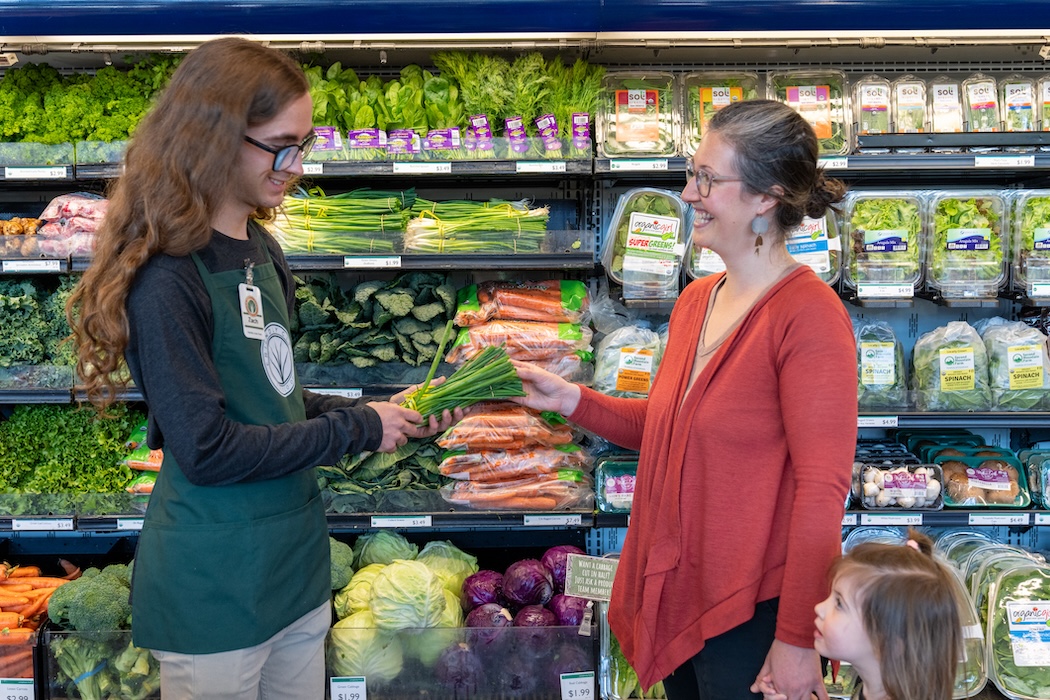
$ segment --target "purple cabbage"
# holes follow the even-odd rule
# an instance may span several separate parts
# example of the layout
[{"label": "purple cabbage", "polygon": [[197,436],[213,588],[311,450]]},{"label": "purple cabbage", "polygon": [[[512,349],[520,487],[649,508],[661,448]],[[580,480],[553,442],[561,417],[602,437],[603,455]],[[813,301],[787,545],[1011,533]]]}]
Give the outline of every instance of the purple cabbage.
[{"label": "purple cabbage", "polygon": [[586,650],[585,646],[578,642],[566,642],[557,648],[556,652],[552,656],[544,665],[544,671],[546,687],[554,689],[560,689],[561,675],[567,673],[573,673],[596,670],[595,662],[592,654]]},{"label": "purple cabbage", "polygon": [[503,575],[495,571],[489,570],[481,570],[465,578],[462,589],[461,601],[465,612],[469,612],[481,605],[493,603],[503,605]]},{"label": "purple cabbage", "polygon": [[528,696],[534,692],[538,684],[539,676],[535,658],[531,658],[526,654],[509,654],[502,657],[500,663],[491,665],[493,690],[498,697],[511,698],[520,698]]},{"label": "purple cabbage", "polygon": [[555,592],[564,592],[567,564],[567,558],[568,554],[578,554],[583,555],[587,553],[581,549],[573,545],[557,545],[547,550],[541,557],[541,561],[551,574]]},{"label": "purple cabbage", "polygon": [[445,688],[454,693],[455,697],[470,697],[476,695],[480,688],[484,688],[484,679],[485,669],[484,665],[468,644],[460,642],[445,649],[438,658],[434,668],[434,672],[437,679]]},{"label": "purple cabbage", "polygon": [[556,615],[545,607],[538,605],[530,605],[522,608],[513,618],[513,625],[517,627],[550,627],[557,626],[558,622]]},{"label": "purple cabbage", "polygon": [[528,628],[514,631],[515,640],[525,655],[533,659],[545,657],[550,651],[552,646],[554,633],[556,633],[557,619],[554,613],[540,605],[531,605],[523,608],[515,615],[513,623],[515,627]]},{"label": "purple cabbage", "polygon": [[503,628],[510,627],[513,621],[509,611],[496,603],[487,603],[477,607],[468,614],[465,620],[465,626],[472,629],[467,632],[467,641],[476,646],[493,646],[502,636]]},{"label": "purple cabbage", "polygon": [[549,610],[557,617],[557,624],[563,626],[578,626],[582,623],[588,602],[588,599],[558,593],[554,595],[548,605]]},{"label": "purple cabbage", "polygon": [[526,559],[510,564],[503,577],[503,595],[510,604],[517,608],[533,605],[545,605],[554,594],[552,577],[549,571],[539,560],[531,559]]}]

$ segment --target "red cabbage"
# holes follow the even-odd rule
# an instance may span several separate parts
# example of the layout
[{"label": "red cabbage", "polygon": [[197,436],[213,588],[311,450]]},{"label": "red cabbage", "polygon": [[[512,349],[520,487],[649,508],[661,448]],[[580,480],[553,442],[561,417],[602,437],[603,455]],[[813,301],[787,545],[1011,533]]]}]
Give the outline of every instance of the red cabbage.
[{"label": "red cabbage", "polygon": [[512,626],[512,618],[508,610],[495,603],[487,603],[477,607],[468,614],[465,620],[465,626],[473,629],[467,633],[467,638],[470,643],[476,645],[492,645],[499,640],[503,628]]},{"label": "red cabbage", "polygon": [[588,601],[587,599],[563,594],[560,593],[553,596],[551,600],[548,604],[548,608],[553,612],[557,619],[559,625],[564,626],[579,626],[582,622]]},{"label": "red cabbage", "polygon": [[531,605],[545,605],[554,594],[551,574],[539,560],[527,559],[512,563],[503,576],[503,595],[511,605],[519,608]]},{"label": "red cabbage", "polygon": [[539,676],[535,658],[531,658],[528,654],[521,654],[509,653],[502,657],[500,663],[492,665],[491,669],[492,673],[493,689],[498,697],[505,698],[520,698],[528,696],[534,692],[538,684]]},{"label": "red cabbage", "polygon": [[484,666],[467,643],[460,642],[445,649],[438,658],[434,668],[434,672],[437,679],[444,687],[453,692],[455,697],[471,697],[477,694],[480,688],[484,688]]},{"label": "red cabbage", "polygon": [[514,617],[514,626],[528,629],[515,630],[513,634],[515,640],[529,658],[535,659],[544,657],[551,649],[557,624],[557,618],[550,610],[538,605],[523,607]]},{"label": "red cabbage", "polygon": [[513,625],[517,627],[550,627],[557,626],[558,622],[557,618],[554,613],[540,605],[530,605],[522,608],[513,618]]},{"label": "red cabbage", "polygon": [[469,612],[480,605],[492,603],[503,605],[503,575],[495,571],[489,570],[480,570],[466,578],[463,584],[461,599],[465,612]]},{"label": "red cabbage", "polygon": [[572,673],[595,670],[595,663],[592,653],[588,652],[580,643],[572,642],[567,642],[558,647],[551,659],[544,664],[544,672],[546,679],[546,687],[560,689],[561,674]]},{"label": "red cabbage", "polygon": [[547,550],[541,558],[541,561],[551,574],[556,593],[564,591],[567,562],[567,555],[571,553],[583,555],[587,553],[581,549],[573,545],[557,545]]}]

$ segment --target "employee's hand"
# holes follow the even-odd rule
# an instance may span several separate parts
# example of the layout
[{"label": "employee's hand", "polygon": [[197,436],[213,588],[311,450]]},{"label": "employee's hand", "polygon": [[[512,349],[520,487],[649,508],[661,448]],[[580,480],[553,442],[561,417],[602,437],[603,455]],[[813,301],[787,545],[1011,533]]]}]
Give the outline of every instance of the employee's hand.
[{"label": "employee's hand", "polygon": [[824,684],[819,655],[814,649],[794,646],[778,640],[774,640],[764,664],[751,687],[752,692],[765,694],[767,690],[773,690],[774,694],[767,697],[785,700],[810,700],[815,695],[819,700],[829,700]]},{"label": "employee's hand", "polygon": [[569,382],[557,375],[525,362],[511,360],[527,394],[523,397],[514,397],[509,400],[536,410],[557,412],[564,416],[568,416],[575,411],[580,399],[580,390],[579,385]]},{"label": "employee's hand", "polygon": [[[418,390],[423,384],[413,384],[390,398],[390,402],[397,404],[402,404],[408,396]],[[431,381],[429,387],[435,387],[439,386],[445,382],[448,377],[434,377]]]},{"label": "employee's hand", "polygon": [[377,452],[392,452],[406,443],[410,437],[421,437],[419,424],[422,420],[421,415],[417,412],[398,405],[392,402],[383,401],[381,402],[371,402],[366,405],[378,412],[383,428],[383,437]]}]

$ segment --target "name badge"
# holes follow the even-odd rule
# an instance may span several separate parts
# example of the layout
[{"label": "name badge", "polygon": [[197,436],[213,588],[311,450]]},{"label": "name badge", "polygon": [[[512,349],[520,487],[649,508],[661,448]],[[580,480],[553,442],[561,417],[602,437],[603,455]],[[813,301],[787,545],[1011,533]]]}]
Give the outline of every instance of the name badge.
[{"label": "name badge", "polygon": [[238,287],[242,325],[245,338],[260,340],[264,337],[265,324],[263,315],[262,298],[259,288],[242,282]]}]

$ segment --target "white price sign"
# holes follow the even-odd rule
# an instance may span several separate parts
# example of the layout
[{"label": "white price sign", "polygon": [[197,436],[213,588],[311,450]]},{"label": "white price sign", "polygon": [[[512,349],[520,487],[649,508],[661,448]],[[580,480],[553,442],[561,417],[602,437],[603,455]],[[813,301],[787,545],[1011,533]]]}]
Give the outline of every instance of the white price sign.
[{"label": "white price sign", "polygon": [[16,678],[0,678],[0,700],[33,700],[35,696],[34,682],[32,679]]},{"label": "white price sign", "polygon": [[1029,513],[1003,514],[980,514],[970,513],[968,516],[968,525],[997,525],[1020,526],[1028,525],[1030,522]]},{"label": "white price sign", "polygon": [[822,167],[826,169],[847,169],[849,165],[847,157],[829,157],[827,158],[822,158],[818,159],[818,167]]},{"label": "white price sign", "polygon": [[915,525],[922,525],[923,519],[922,514],[861,514],[860,521],[860,525],[896,525],[900,526]]},{"label": "white price sign", "polygon": [[975,167],[1000,168],[1031,167],[1035,167],[1035,155],[1029,155],[1007,156],[1003,155],[985,156],[979,155],[975,157]]},{"label": "white price sign", "polygon": [[842,521],[842,526],[857,526],[857,514],[844,514]]},{"label": "white price sign", "polygon": [[544,527],[578,526],[582,525],[582,516],[579,514],[568,514],[564,515],[523,515],[523,526]]},{"label": "white price sign", "polygon": [[402,264],[402,260],[401,256],[344,256],[343,265],[344,269],[399,269]]},{"label": "white price sign", "polygon": [[320,175],[324,174],[324,164],[320,162],[313,162],[309,163],[303,163],[303,171],[305,175]]},{"label": "white price sign", "polygon": [[858,428],[894,428],[898,427],[898,416],[894,415],[890,416],[858,416]]},{"label": "white price sign", "polygon": [[4,273],[50,273],[62,271],[62,265],[64,261],[56,259],[50,259],[46,260],[6,260],[2,262],[2,269]]},{"label": "white price sign", "polygon": [[118,518],[116,522],[117,530],[120,531],[141,531],[143,524],[143,518]]},{"label": "white price sign", "polygon": [[1029,297],[1034,298],[1043,298],[1050,297],[1050,284],[1042,283],[1035,283],[1030,285]]},{"label": "white price sign", "polygon": [[316,394],[332,395],[350,399],[357,399],[363,397],[363,389],[359,388],[310,388],[309,391]]},{"label": "white price sign", "polygon": [[5,179],[13,180],[18,179],[28,180],[51,179],[65,179],[69,177],[67,166],[8,166],[4,168],[4,175]]},{"label": "white price sign", "polygon": [[668,159],[615,159],[610,161],[610,171],[668,171]]},{"label": "white price sign", "polygon": [[395,162],[393,165],[393,174],[451,174],[451,162]]},{"label": "white price sign", "polygon": [[562,173],[566,172],[566,163],[563,161],[518,161],[516,164],[516,173]]},{"label": "white price sign", "polygon": [[904,298],[909,299],[914,297],[914,285],[909,285],[860,284],[857,289],[858,298]]},{"label": "white price sign", "polygon": [[371,516],[371,528],[427,528],[432,526],[432,516],[428,515],[415,515],[411,516]]},{"label": "white price sign", "polygon": [[365,677],[332,677],[330,680],[330,692],[331,700],[367,700],[367,695]]},{"label": "white price sign", "polygon": [[560,675],[561,687],[561,696],[562,700],[593,700],[595,697],[595,676],[594,672],[579,672],[575,673],[564,673]]},{"label": "white price sign", "polygon": [[1043,526],[1050,525],[1050,513],[1036,513],[1035,516],[1034,524]]},{"label": "white price sign", "polygon": [[12,520],[12,531],[73,531],[73,518],[42,518],[40,519],[16,519]]}]

